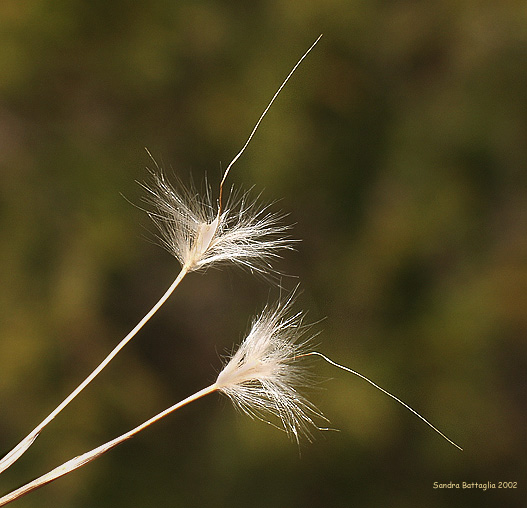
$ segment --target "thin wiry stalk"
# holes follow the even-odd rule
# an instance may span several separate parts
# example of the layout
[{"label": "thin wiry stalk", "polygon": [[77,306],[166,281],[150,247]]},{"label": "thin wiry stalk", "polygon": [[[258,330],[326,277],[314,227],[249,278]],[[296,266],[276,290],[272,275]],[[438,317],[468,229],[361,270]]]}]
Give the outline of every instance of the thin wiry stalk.
[{"label": "thin wiry stalk", "polygon": [[0,460],[0,473],[9,467],[21,457],[32,444],[41,432],[71,401],[82,392],[124,347],[141,329],[165,302],[183,279],[188,272],[188,268],[184,267],[174,281],[157,303],[152,308],[130,332],[121,341],[78,387],[69,394],[57,407],[14,448]]},{"label": "thin wiry stalk", "polygon": [[0,498],[0,507],[10,503],[36,489],[54,481],[59,478],[87,464],[121,443],[131,438],[149,426],[187,404],[217,390],[216,385],[212,385],[199,391],[151,418],[142,424],[120,436],[94,449],[79,456],[75,457],[36,479]]}]

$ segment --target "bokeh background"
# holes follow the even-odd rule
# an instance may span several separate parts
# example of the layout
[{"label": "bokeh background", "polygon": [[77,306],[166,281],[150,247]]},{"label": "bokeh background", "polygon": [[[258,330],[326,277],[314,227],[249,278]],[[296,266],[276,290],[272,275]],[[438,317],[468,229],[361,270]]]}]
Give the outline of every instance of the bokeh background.
[{"label": "bokeh background", "polygon": [[[144,147],[166,168],[186,181],[218,183],[221,171],[242,145],[263,108],[294,63],[321,32],[324,37],[287,86],[228,179],[236,188],[253,189],[295,224],[292,235],[302,240],[276,267],[299,278],[283,278],[284,288],[303,287],[297,305],[316,323],[318,350],[372,378],[423,414],[466,450],[460,453],[403,408],[356,377],[314,360],[313,367],[322,382],[309,396],[340,432],[319,433],[315,442],[298,447],[273,428],[236,413],[229,402],[215,394],[189,406],[90,465],[16,502],[20,508],[152,506],[161,507],[408,507],[526,506],[527,238],[527,6],[523,0],[442,2],[333,0],[198,1],[1,0],[0,19],[0,451],[6,452],[35,425],[103,358],[157,300],[179,271],[176,261],[151,241],[153,227],[141,209],[141,187],[152,164]],[[241,339],[251,316],[281,292],[238,268],[190,275],[162,310],[106,371],[53,422],[24,457],[1,477],[2,493],[117,435],[214,380],[222,355]],[[437,490],[432,483],[518,481],[516,490]]]}]

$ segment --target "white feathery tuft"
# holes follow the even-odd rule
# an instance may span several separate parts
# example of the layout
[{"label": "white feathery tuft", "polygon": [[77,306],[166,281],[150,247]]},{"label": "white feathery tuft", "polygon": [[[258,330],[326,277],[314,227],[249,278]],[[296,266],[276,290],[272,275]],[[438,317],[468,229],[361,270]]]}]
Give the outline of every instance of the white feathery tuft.
[{"label": "white feathery tuft", "polygon": [[256,200],[250,200],[247,193],[239,197],[231,196],[220,213],[216,212],[209,187],[204,197],[192,189],[185,188],[180,182],[177,189],[170,184],[162,171],[157,166],[157,170],[152,172],[152,185],[142,184],[148,194],[146,200],[155,210],[148,213],[160,232],[159,238],[167,251],[176,257],[183,267],[189,271],[194,271],[209,267],[214,264],[231,262],[239,265],[251,271],[266,275],[272,275],[271,261],[280,257],[281,249],[291,249],[294,242],[287,234],[290,226],[280,224],[284,214],[270,212],[268,207],[259,205]]},{"label": "white feathery tuft", "polygon": [[319,429],[313,418],[325,419],[317,408],[298,392],[299,388],[310,384],[309,375],[300,364],[299,358],[304,352],[306,341],[301,339],[309,327],[303,324],[303,316],[301,312],[294,314],[290,312],[293,296],[286,301],[265,309],[253,322],[249,333],[218,375],[215,385],[242,411],[250,416],[272,424],[264,416],[270,414],[279,419],[281,429],[298,442],[302,435],[311,440],[313,428]]}]

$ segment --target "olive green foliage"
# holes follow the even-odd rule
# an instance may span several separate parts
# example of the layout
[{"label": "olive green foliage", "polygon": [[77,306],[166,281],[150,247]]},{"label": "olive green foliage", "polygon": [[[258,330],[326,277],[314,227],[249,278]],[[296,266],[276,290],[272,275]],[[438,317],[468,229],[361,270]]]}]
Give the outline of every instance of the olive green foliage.
[{"label": "olive green foliage", "polygon": [[[341,432],[321,433],[313,444],[301,443],[300,450],[276,429],[235,413],[225,399],[214,396],[191,405],[92,464],[16,502],[21,508],[150,506],[163,507],[413,507],[518,506],[525,495],[527,320],[527,12],[524,2],[298,1],[90,1],[2,0],[0,10],[0,451],[8,451],[69,393],[157,301],[179,270],[173,257],[143,238],[153,239],[147,216],[129,202],[141,205],[141,186],[152,163],[142,147],[147,147],[161,166],[199,187],[206,175],[213,188],[285,75],[320,32],[324,37],[281,94],[249,147],[229,176],[229,184],[258,193],[276,209],[290,213],[294,236],[303,240],[276,267],[299,277],[304,291],[297,303],[320,330],[318,350],[372,378],[421,413],[466,450],[460,453],[394,402],[360,380],[320,362],[314,368],[325,380],[309,397]],[[189,275],[167,304],[101,376],[51,424],[24,457],[0,477],[2,493],[123,432],[215,379],[224,353],[240,340],[250,317],[279,291],[249,274],[229,269]],[[438,490],[432,483],[519,481],[517,490]],[[292,289],[298,280],[285,278],[282,285]]]}]

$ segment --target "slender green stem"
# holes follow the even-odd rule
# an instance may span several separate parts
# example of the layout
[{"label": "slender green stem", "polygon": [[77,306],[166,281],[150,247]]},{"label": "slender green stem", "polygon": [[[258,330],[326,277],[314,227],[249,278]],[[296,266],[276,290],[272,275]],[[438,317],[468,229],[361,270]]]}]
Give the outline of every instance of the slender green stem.
[{"label": "slender green stem", "polygon": [[40,433],[70,402],[98,375],[123,348],[142,328],[167,300],[188,272],[189,269],[185,264],[174,281],[161,298],[141,320],[121,341],[78,387],[72,392],[29,434],[14,448],[0,460],[0,474],[20,458],[36,439]]},{"label": "slender green stem", "polygon": [[34,490],[47,484],[87,464],[121,443],[129,439],[156,422],[185,405],[217,390],[218,386],[214,383],[188,397],[156,415],[133,429],[112,440],[68,461],[47,473],[23,486],[0,498],[0,507],[5,505]]}]

